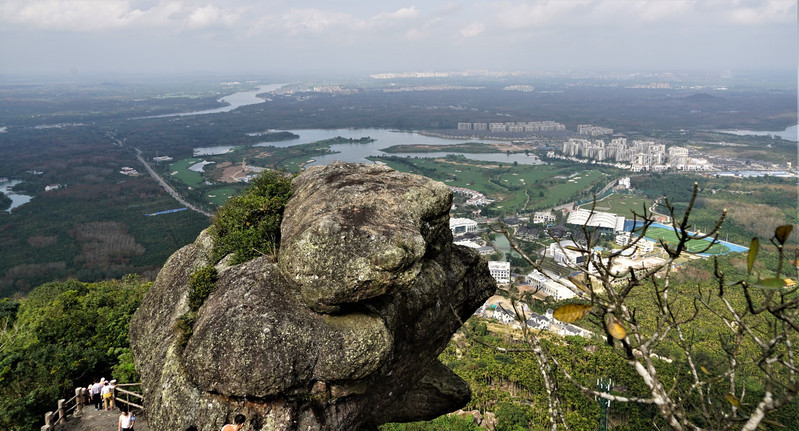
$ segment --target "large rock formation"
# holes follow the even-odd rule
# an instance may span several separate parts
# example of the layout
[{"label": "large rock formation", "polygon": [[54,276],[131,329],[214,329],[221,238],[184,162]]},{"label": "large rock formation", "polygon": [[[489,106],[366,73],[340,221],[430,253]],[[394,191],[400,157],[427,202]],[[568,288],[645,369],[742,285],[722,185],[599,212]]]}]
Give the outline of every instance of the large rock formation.
[{"label": "large rock formation", "polygon": [[384,166],[336,163],[308,169],[293,181],[294,193],[287,206],[281,226],[282,239],[277,260],[267,255],[236,266],[216,264],[219,275],[215,289],[199,309],[189,340],[182,339],[179,321],[188,310],[189,275],[209,262],[212,238],[205,232],[169,259],[132,320],[130,334],[136,365],[141,375],[150,429],[181,431],[194,424],[200,431],[217,430],[239,412],[248,416],[247,430],[346,430],[393,421],[426,420],[457,409],[466,403],[471,395],[467,384],[436,360],[452,334],[496,288],[485,263],[473,250],[453,245],[448,223],[452,196],[448,187],[423,177],[400,173]]}]

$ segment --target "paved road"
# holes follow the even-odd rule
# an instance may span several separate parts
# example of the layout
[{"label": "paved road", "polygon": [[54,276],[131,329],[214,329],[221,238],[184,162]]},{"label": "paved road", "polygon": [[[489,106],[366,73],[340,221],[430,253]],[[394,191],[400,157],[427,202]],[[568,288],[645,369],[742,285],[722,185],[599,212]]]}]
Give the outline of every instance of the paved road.
[{"label": "paved road", "polygon": [[208,217],[212,217],[212,214],[205,211],[187,202],[169,185],[157,174],[141,156],[141,151],[137,148],[135,148],[137,158],[145,167],[151,176],[175,199],[183,205],[190,209],[200,213]]},{"label": "paved road", "polygon": [[[70,417],[70,420],[65,424],[56,427],[56,431],[116,431],[118,428],[118,419],[121,412],[117,409],[112,411],[96,410],[90,405],[83,408],[83,416],[79,418]],[[145,418],[139,414],[136,418],[134,426],[134,431],[150,431]]]}]

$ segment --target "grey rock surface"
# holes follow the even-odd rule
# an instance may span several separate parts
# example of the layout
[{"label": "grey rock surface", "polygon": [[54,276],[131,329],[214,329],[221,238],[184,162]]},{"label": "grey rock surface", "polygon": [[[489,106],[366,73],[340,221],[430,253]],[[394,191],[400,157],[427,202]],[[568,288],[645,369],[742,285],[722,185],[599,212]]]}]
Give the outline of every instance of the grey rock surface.
[{"label": "grey rock surface", "polygon": [[282,238],[277,261],[265,256],[232,267],[219,263],[216,288],[200,308],[189,339],[183,346],[177,323],[188,309],[189,277],[197,268],[210,264],[211,237],[205,232],[169,259],[132,320],[130,334],[137,369],[141,375],[149,423],[152,430],[182,430],[193,424],[200,430],[218,430],[238,412],[248,416],[247,430],[351,430],[370,424],[427,419],[461,408],[470,398],[469,386],[436,360],[452,334],[496,288],[485,263],[474,251],[453,244],[448,222],[452,195],[446,186],[423,177],[400,173],[385,166],[338,163],[308,169],[296,178],[281,227]]}]

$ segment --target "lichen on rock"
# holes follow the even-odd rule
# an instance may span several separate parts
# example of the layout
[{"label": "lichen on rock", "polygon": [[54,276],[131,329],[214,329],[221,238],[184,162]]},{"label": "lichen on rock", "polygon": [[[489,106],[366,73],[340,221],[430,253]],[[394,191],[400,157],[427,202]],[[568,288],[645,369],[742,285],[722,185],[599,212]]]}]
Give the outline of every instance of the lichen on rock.
[{"label": "lichen on rock", "polygon": [[246,429],[281,430],[287,429],[350,430],[369,424],[428,419],[457,409],[469,401],[469,386],[436,360],[455,330],[496,289],[485,262],[470,249],[453,245],[448,224],[452,195],[447,186],[420,176],[400,173],[384,166],[338,163],[308,169],[293,180],[293,192],[284,213],[278,259],[266,255],[234,266],[218,265],[216,287],[200,307],[189,339],[181,346],[177,323],[188,310],[189,280],[194,270],[209,264],[210,237],[205,233],[170,258],[133,318],[130,334],[136,365],[141,375],[150,426],[155,430],[184,429],[193,424],[201,430],[217,430],[239,412],[250,418]]}]

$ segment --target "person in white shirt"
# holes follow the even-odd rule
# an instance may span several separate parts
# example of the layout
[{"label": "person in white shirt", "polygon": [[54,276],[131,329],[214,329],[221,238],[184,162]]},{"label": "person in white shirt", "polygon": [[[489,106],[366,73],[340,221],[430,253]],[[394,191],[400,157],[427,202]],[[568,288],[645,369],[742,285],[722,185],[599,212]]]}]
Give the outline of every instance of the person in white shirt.
[{"label": "person in white shirt", "polygon": [[134,426],[135,420],[135,416],[129,412],[127,407],[121,407],[121,413],[118,422],[118,431],[132,431]]},{"label": "person in white shirt", "polygon": [[103,385],[97,379],[93,385],[92,384],[91,390],[92,402],[94,405],[96,410],[100,410],[100,408],[102,401],[101,396],[101,392]]},{"label": "person in white shirt", "polygon": [[112,390],[107,381],[105,381],[103,386],[101,390],[101,395],[103,402],[103,406],[106,411],[110,410],[110,405],[112,394]]}]

